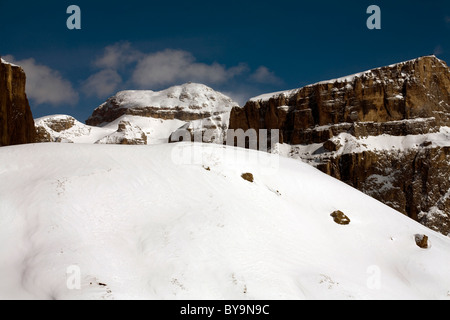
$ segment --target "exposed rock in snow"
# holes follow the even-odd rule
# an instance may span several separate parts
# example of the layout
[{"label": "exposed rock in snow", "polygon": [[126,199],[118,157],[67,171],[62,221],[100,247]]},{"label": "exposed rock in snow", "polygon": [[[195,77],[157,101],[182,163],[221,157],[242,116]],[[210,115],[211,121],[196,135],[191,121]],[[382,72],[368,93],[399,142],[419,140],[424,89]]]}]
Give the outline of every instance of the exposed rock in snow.
[{"label": "exposed rock in snow", "polygon": [[147,135],[143,132],[141,128],[136,125],[134,125],[127,121],[120,121],[118,126],[118,130],[115,132],[97,141],[96,144],[114,144],[137,145],[147,145]]},{"label": "exposed rock in snow", "polygon": [[93,143],[107,135],[111,134],[114,130],[110,128],[99,128],[86,125],[67,115],[53,115],[44,117],[35,120],[35,124],[37,132],[37,142],[51,142],[74,143]]},{"label": "exposed rock in snow", "polygon": [[415,239],[417,246],[423,249],[428,249],[429,247],[429,239],[427,235],[420,234],[416,234],[418,235],[415,235]]},{"label": "exposed rock in snow", "polygon": [[346,225],[350,224],[351,221],[342,211],[338,210],[336,211],[334,211],[330,216],[334,218],[334,222],[341,225]]}]

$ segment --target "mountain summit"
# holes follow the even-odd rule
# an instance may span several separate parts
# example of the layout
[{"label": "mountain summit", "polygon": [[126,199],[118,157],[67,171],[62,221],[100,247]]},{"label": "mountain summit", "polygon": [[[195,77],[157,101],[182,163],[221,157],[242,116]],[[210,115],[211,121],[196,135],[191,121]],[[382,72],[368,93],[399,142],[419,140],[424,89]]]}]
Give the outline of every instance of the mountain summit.
[{"label": "mountain summit", "polygon": [[123,91],[110,98],[103,104],[94,110],[93,114],[85,123],[92,126],[97,126],[111,122],[123,115],[129,115],[149,117],[166,120],[176,119],[184,121],[190,121],[202,119],[231,112],[232,108],[238,106],[232,99],[202,84],[192,83],[187,83],[180,86],[175,86],[162,91],[156,92],[150,90],[130,91]]}]

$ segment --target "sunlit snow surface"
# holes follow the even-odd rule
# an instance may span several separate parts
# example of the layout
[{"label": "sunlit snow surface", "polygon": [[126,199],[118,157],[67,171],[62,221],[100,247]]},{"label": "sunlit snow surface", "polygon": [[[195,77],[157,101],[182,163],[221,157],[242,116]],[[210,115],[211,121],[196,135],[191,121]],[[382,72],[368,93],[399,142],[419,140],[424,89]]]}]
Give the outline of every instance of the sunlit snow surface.
[{"label": "sunlit snow surface", "polygon": [[[450,239],[430,230],[371,198],[299,161],[259,152],[211,144],[203,145],[183,143],[149,146],[134,146],[71,144],[40,144],[0,148],[0,299],[43,299],[450,299]],[[336,210],[342,210],[351,220],[350,226],[337,225],[329,215]],[[415,234],[429,235],[431,248],[424,250],[415,245]],[[74,278],[79,270],[81,289],[73,289]],[[240,177],[244,173],[252,173],[255,181],[251,183]]]},{"label": "sunlit snow surface", "polygon": [[[151,107],[158,108],[163,110],[167,108],[175,108],[178,110],[184,110],[190,113],[197,113],[205,111],[224,112],[230,112],[232,107],[237,106],[237,103],[230,98],[220,93],[205,85],[196,83],[186,83],[179,86],[174,86],[162,91],[140,90],[134,90],[122,91],[116,94],[113,98],[121,108],[138,108]],[[107,102],[98,108],[102,108],[109,103]]]}]

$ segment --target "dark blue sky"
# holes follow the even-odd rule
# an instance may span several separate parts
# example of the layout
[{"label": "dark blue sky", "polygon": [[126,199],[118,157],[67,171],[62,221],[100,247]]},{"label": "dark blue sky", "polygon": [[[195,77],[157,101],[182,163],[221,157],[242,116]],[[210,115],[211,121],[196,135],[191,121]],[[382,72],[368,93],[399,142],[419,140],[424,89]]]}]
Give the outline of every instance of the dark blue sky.
[{"label": "dark blue sky", "polygon": [[[1,33],[0,56],[13,55],[14,61],[23,62],[28,68],[27,73],[37,73],[31,80],[44,87],[35,92],[39,86],[27,89],[35,117],[58,113],[73,115],[83,122],[100,103],[117,91],[125,89],[144,89],[159,90],[191,80],[204,83],[231,96],[240,102],[259,94],[292,88],[434,53],[442,59],[450,63],[450,2],[442,0],[418,1],[287,1],[283,0],[273,1],[139,1],[135,0],[117,1],[54,0],[40,1],[0,1],[0,27]],[[367,6],[377,4],[381,9],[382,30],[369,30],[366,26]],[[81,30],[68,30],[66,8],[73,3],[81,8]]]}]

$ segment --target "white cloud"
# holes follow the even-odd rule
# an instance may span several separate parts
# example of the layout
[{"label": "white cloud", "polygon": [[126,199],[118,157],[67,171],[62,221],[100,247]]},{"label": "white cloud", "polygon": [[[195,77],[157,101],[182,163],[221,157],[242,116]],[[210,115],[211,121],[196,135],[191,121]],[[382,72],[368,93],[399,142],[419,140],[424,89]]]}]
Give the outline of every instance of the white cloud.
[{"label": "white cloud", "polygon": [[193,54],[189,51],[169,49],[147,53],[134,49],[129,42],[120,42],[105,48],[102,55],[93,61],[93,65],[100,71],[94,74],[82,83],[82,91],[89,96],[104,97],[112,95],[120,88],[159,90],[169,86],[191,81],[213,86],[236,84],[237,79],[246,79],[258,84],[278,84],[283,83],[275,74],[266,67],[262,66],[252,73],[247,64],[242,63],[229,67],[216,62],[212,63],[198,62]]},{"label": "white cloud", "polygon": [[278,84],[282,83],[281,79],[277,77],[274,73],[264,66],[260,66],[254,73],[250,75],[250,79],[255,82],[259,83],[270,84]]},{"label": "white cloud", "polygon": [[78,93],[73,88],[71,82],[63,78],[59,72],[47,66],[39,64],[33,58],[17,61],[12,55],[8,55],[3,58],[8,61],[22,67],[26,74],[26,90],[27,96],[35,105],[48,104],[55,106],[59,106],[65,104],[73,105],[77,104],[79,97]]},{"label": "white cloud", "polygon": [[437,56],[441,55],[445,52],[444,51],[441,45],[437,45],[439,46],[435,47],[433,54]]},{"label": "white cloud", "polygon": [[98,98],[103,98],[115,92],[122,82],[122,78],[117,71],[110,69],[105,69],[89,77],[82,85],[82,91],[88,96],[94,96]]},{"label": "white cloud", "polygon": [[179,82],[186,82],[190,81],[211,84],[219,84],[245,72],[248,68],[244,63],[227,69],[226,67],[217,63],[208,64],[196,62],[195,58],[190,52],[179,50],[166,49],[166,50],[148,54],[138,62],[132,76],[132,82],[141,88],[149,88],[170,85]]},{"label": "white cloud", "polygon": [[240,105],[238,106],[244,106],[247,101],[253,96],[257,96],[255,95],[257,94],[253,95],[250,93],[243,90],[234,90],[230,91],[222,91],[223,94],[229,97],[234,101]]},{"label": "white cloud", "polygon": [[130,42],[120,42],[105,48],[103,55],[98,58],[94,61],[94,66],[98,68],[105,69],[119,69],[125,67],[129,64],[137,61],[142,55],[142,53],[132,48]]}]

